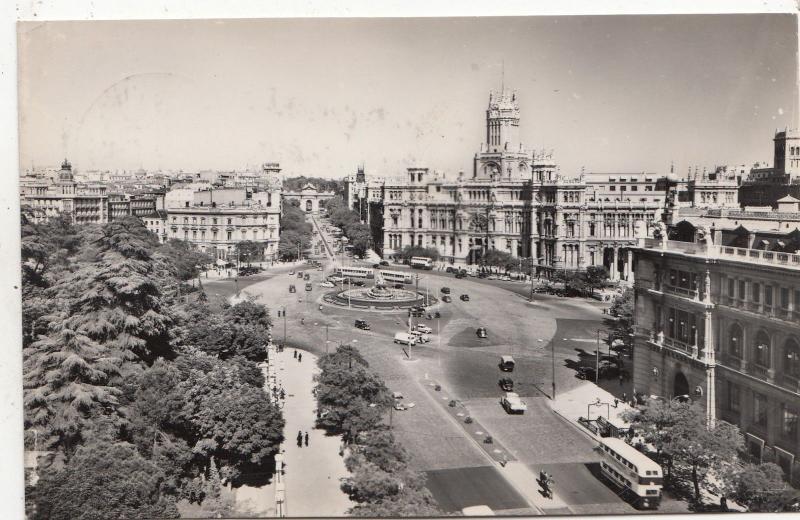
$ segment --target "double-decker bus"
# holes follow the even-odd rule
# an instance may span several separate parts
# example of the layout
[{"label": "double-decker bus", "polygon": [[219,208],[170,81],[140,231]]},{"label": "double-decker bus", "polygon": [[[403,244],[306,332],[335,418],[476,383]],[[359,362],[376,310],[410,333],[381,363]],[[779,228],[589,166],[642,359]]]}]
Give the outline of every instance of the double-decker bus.
[{"label": "double-decker bus", "polygon": [[383,278],[388,282],[394,284],[400,283],[403,284],[409,284],[413,282],[413,279],[411,274],[407,272],[382,270],[380,272]]},{"label": "double-decker bus", "polygon": [[412,257],[410,261],[410,265],[412,268],[421,269],[432,270],[433,266],[433,259],[426,257]]},{"label": "double-decker bus", "polygon": [[660,465],[621,439],[610,437],[600,439],[600,444],[597,448],[602,458],[600,466],[602,475],[622,490],[621,495],[635,507],[639,509],[657,509],[660,503],[663,480],[663,475]]},{"label": "double-decker bus", "polygon": [[373,269],[364,267],[350,266],[338,266],[334,269],[335,274],[346,278],[363,278],[370,279],[374,278],[374,273]]}]

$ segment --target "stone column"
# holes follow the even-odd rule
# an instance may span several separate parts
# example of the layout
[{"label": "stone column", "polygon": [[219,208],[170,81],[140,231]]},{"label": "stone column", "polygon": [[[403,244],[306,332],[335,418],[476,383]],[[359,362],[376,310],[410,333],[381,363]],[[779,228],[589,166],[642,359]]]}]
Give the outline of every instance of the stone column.
[{"label": "stone column", "polygon": [[706,386],[705,390],[706,404],[706,419],[708,427],[713,427],[716,419],[715,371],[716,364],[715,360],[714,343],[714,336],[712,314],[711,310],[706,310],[704,317],[705,333],[703,349],[706,366]]},{"label": "stone column", "polygon": [[633,255],[633,251],[630,249],[628,249],[627,254],[628,276],[628,281],[632,283],[634,282],[634,276]]},{"label": "stone column", "polygon": [[613,251],[613,260],[611,268],[611,281],[615,281],[619,280],[618,261],[619,263],[619,248],[616,246],[614,246]]}]

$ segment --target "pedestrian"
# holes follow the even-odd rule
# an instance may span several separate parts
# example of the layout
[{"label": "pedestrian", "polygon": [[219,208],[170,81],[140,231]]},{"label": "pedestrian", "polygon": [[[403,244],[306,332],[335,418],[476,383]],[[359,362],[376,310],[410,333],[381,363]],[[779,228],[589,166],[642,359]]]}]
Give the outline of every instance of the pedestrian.
[{"label": "pedestrian", "polygon": [[301,362],[302,360],[302,355],[300,352],[298,355],[298,361]]},{"label": "pedestrian", "polygon": [[627,396],[626,392],[623,392],[622,397],[623,402],[627,402]]},{"label": "pedestrian", "polygon": [[298,447],[302,447],[303,438],[302,433],[301,431],[298,431],[297,438],[297,445]]},{"label": "pedestrian", "polygon": [[623,386],[623,382],[624,378],[623,373],[620,373],[619,376],[619,382],[620,386]]},{"label": "pedestrian", "polygon": [[614,401],[615,408],[617,408],[618,407],[619,399],[617,398],[615,398]]},{"label": "pedestrian", "polygon": [[297,356],[297,350],[294,350],[293,355],[293,356],[296,360]]},{"label": "pedestrian", "polygon": [[308,447],[309,443],[309,436],[308,432],[306,432],[304,438],[305,442],[305,446]]}]

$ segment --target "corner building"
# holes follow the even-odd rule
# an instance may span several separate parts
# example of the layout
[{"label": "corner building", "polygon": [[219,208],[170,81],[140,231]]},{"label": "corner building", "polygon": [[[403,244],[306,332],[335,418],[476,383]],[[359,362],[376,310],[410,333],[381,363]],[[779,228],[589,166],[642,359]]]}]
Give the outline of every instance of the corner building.
[{"label": "corner building", "polygon": [[487,110],[485,141],[474,157],[472,175],[461,173],[449,176],[421,167],[408,168],[404,178],[385,181],[383,196],[383,257],[391,257],[410,245],[436,248],[445,263],[465,265],[480,264],[482,257],[492,248],[522,258],[533,257],[542,272],[558,269],[582,270],[590,266],[606,265],[614,279],[632,279],[632,248],[636,243],[637,225],[642,229],[660,216],[661,203],[653,200],[642,201],[622,196],[604,200],[586,192],[593,185],[582,176],[570,179],[561,177],[551,153],[531,151],[525,148],[519,137],[520,113],[516,93],[491,91]]},{"label": "corner building", "polygon": [[643,238],[636,254],[636,285],[634,359],[634,390],[638,397],[688,398],[704,407],[709,422],[721,419],[738,425],[744,433],[749,453],[756,461],[770,461],[779,464],[795,483],[800,479],[800,440],[798,426],[800,415],[800,253],[800,213],[751,215],[739,210],[709,212],[692,220],[702,224],[697,226],[685,220],[669,228],[669,241],[665,227],[655,233],[659,238]]}]

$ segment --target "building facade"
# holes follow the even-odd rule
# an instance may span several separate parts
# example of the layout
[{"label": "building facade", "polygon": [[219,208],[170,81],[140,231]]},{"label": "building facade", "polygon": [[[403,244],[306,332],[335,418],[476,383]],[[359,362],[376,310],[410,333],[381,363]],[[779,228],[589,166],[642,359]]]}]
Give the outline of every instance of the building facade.
[{"label": "building facade", "polygon": [[614,279],[632,279],[632,249],[636,244],[637,233],[645,232],[661,215],[664,194],[655,192],[655,174],[626,174],[584,175],[568,179],[560,175],[551,153],[528,151],[519,140],[520,112],[516,95],[510,92],[492,93],[486,113],[486,139],[474,157],[471,175],[460,174],[451,177],[425,168],[408,168],[403,179],[385,180],[383,190],[383,257],[396,255],[407,245],[436,248],[444,261],[454,264],[480,264],[483,257],[491,249],[507,252],[516,257],[532,257],[544,273],[559,269],[581,270],[591,266],[606,265]]},{"label": "building facade", "polygon": [[800,415],[800,237],[800,216],[796,204],[792,211],[754,215],[738,210],[716,210],[684,219],[668,229],[660,226],[652,238],[642,239],[636,251],[635,288],[634,390],[638,396],[690,399],[704,406],[709,422],[721,419],[738,425],[745,435],[750,454],[757,460],[777,462],[796,481],[800,474],[796,460],[800,453],[798,422]]},{"label": "building facade", "polygon": [[75,181],[72,170],[72,165],[65,159],[56,177],[23,177],[20,182],[21,192],[21,204],[29,206],[33,209],[32,215],[35,221],[40,222],[62,214],[68,215],[74,224],[100,224],[108,222],[108,197],[105,186],[97,184],[80,184]]},{"label": "building facade", "polygon": [[307,183],[300,191],[294,192],[283,192],[282,197],[287,200],[296,200],[300,203],[300,208],[305,212],[313,214],[319,213],[321,206],[319,204],[332,198],[336,195],[332,192],[320,192],[312,183]]},{"label": "building facade", "polygon": [[[280,234],[280,203],[269,206],[256,201],[237,204],[231,203],[219,206],[216,201],[209,204],[201,203],[180,208],[171,208],[166,211],[166,239],[177,239],[189,242],[220,260],[236,260],[236,245],[243,241],[252,241],[263,245],[263,258],[268,261],[276,258]],[[161,225],[156,218],[152,218],[153,226]]]}]

